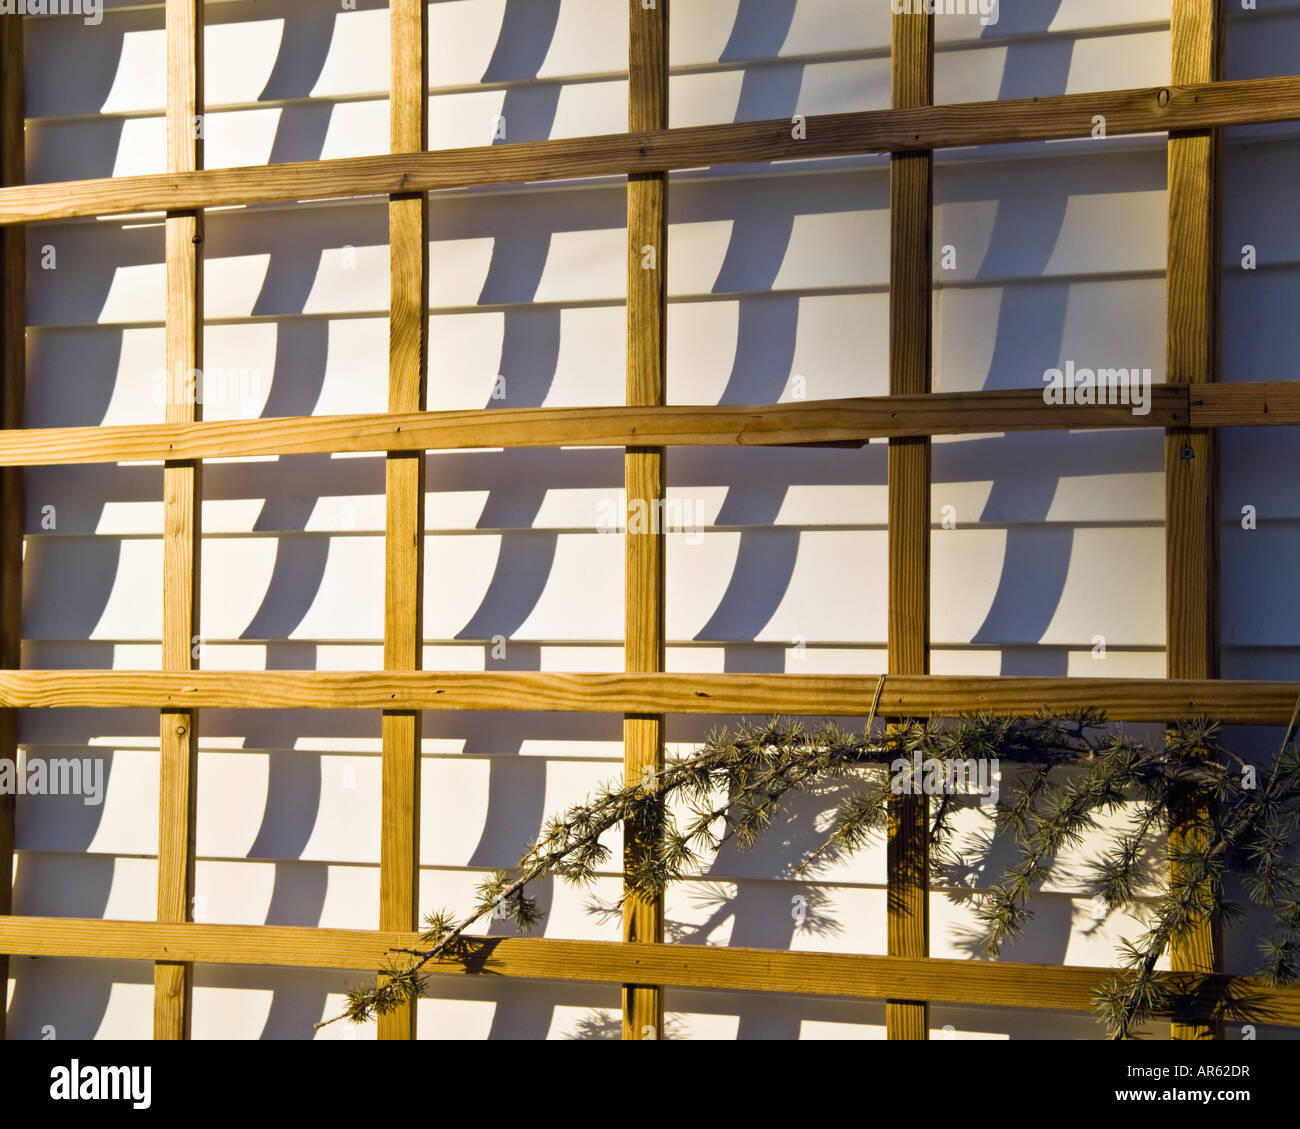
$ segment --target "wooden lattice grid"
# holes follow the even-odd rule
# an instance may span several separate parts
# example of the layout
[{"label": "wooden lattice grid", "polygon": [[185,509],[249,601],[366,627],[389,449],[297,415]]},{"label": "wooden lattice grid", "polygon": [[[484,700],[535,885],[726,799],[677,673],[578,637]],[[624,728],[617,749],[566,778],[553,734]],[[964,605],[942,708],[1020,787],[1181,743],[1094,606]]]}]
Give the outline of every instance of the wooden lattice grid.
[{"label": "wooden lattice grid", "polygon": [[[668,129],[668,0],[629,0],[629,125],[627,134],[427,153],[427,8],[422,0],[391,0],[391,155],[205,172],[201,160],[203,0],[166,0],[168,173],[24,187],[21,20],[0,20],[0,111],[3,379],[0,499],[0,757],[15,758],[17,707],[146,706],[159,709],[162,744],[157,923],[10,916],[14,797],[0,797],[0,982],[11,954],[155,960],[155,1036],[189,1037],[192,964],[217,962],[373,970],[390,947],[412,944],[417,914],[421,711],[429,709],[548,709],[623,713],[627,775],[662,765],[664,715],[675,713],[861,714],[874,695],[882,718],[1099,706],[1117,720],[1175,721],[1206,715],[1237,724],[1286,725],[1300,684],[1217,681],[1216,428],[1300,423],[1300,384],[1217,384],[1219,126],[1300,118],[1300,77],[1221,82],[1224,0],[1173,0],[1170,87],[954,106],[933,106],[933,16],[893,16],[891,110],[707,127]],[[685,675],[664,673],[664,532],[626,535],[626,674],[420,673],[424,451],[472,447],[625,446],[628,500],[662,501],[667,446],[850,443],[889,439],[889,676]],[[203,208],[372,193],[389,195],[391,273],[388,414],[203,423],[178,386],[163,425],[24,430],[24,223],[65,217],[165,211],[167,284],[166,346],[169,375],[201,369]],[[1101,114],[1108,135],[1169,131],[1168,384],[1153,389],[1151,414],[1136,418],[1124,407],[1045,405],[1038,390],[931,394],[933,150],[949,146],[1090,136]],[[928,675],[930,437],[941,433],[1157,426],[1166,429],[1168,680],[938,677]],[[883,397],[746,407],[664,407],[668,172],[706,164],[872,153],[891,153],[890,395]],[[617,174],[628,177],[627,408],[422,412],[428,359],[428,191],[468,185]],[[381,928],[377,932],[192,923],[197,710],[207,707],[382,709]],[[387,454],[384,672],[196,672],[201,460],[217,456],[359,451]],[[663,902],[629,901],[622,943],[510,938],[485,940],[496,975],[624,984],[624,1038],[656,1037],[663,1031],[663,985],[789,992],[884,1000],[890,1038],[926,1038],[928,1001],[1086,1011],[1107,969],[929,959],[925,798],[904,798],[892,813],[889,838],[888,956],[663,945]],[[163,659],[161,672],[20,670],[23,465],[164,459]],[[1300,1026],[1300,992],[1219,974],[1220,945],[1209,929],[1174,953],[1171,979],[1199,1000],[1173,1027],[1176,1037],[1212,1036],[1215,1001],[1248,990],[1262,1021]],[[413,1038],[414,1008],[380,1020],[381,1038]],[[452,961],[433,971],[464,974]]]}]

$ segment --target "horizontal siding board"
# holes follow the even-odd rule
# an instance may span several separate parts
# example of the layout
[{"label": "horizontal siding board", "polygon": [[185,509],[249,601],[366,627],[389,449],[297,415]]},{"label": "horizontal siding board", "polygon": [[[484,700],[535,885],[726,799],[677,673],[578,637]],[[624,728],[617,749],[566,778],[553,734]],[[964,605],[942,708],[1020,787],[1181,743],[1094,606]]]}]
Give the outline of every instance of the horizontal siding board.
[{"label": "horizontal siding board", "polygon": [[[1160,645],[1163,619],[1150,609],[1150,592],[1161,590],[1158,548],[1161,531],[1155,527],[1005,530],[960,528],[934,531],[934,641],[940,643],[1089,645],[1099,633],[1116,645]],[[878,576],[850,565],[884,558],[883,530],[785,530],[756,528],[739,532],[705,530],[669,534],[669,640],[840,643],[884,640],[884,590]],[[551,533],[541,530],[472,535],[441,533],[427,547],[461,581],[452,592],[442,592],[436,575],[427,579],[427,639],[616,641],[620,636],[617,562],[622,538],[600,533]],[[203,589],[205,637],[214,641],[272,638],[370,641],[382,637],[382,539],[373,535],[331,536],[316,533],[284,542],[273,536],[210,538],[204,548],[209,578]],[[28,551],[33,578],[27,597],[25,637],[39,639],[157,640],[159,623],[142,612],[162,565],[159,539],[37,538]],[[98,586],[81,586],[76,601],[68,600],[69,583],[93,563]],[[298,584],[295,600],[271,600],[279,584]],[[839,593],[833,606],[824,599],[827,590]]]},{"label": "horizontal siding board", "polygon": [[[1146,432],[1038,433],[936,441],[932,523],[937,527],[950,515],[959,527],[992,525],[1160,522],[1164,513],[1158,438]],[[668,496],[682,518],[713,528],[884,528],[883,448],[873,444],[863,450],[787,448],[675,448]],[[617,451],[573,448],[561,450],[446,452],[428,456],[434,487],[426,496],[429,531],[496,533],[507,529],[594,530],[604,502],[620,490]],[[206,465],[205,534],[367,534],[382,529],[382,455],[341,458],[310,456],[211,461]],[[151,467],[107,465],[89,483],[76,465],[32,467],[27,472],[27,536],[156,535],[161,533],[160,488]],[[1286,485],[1270,475],[1295,440],[1293,428],[1225,430],[1243,450],[1238,472],[1225,484],[1232,497],[1255,503],[1262,521],[1300,518]],[[1029,461],[1057,485],[1049,498],[1036,480],[1022,479],[1017,470]],[[294,506],[298,521],[263,512],[270,498]],[[777,505],[752,483],[759,474],[784,494]],[[523,466],[534,468],[545,489],[520,477]],[[44,506],[54,506],[52,525]]]}]

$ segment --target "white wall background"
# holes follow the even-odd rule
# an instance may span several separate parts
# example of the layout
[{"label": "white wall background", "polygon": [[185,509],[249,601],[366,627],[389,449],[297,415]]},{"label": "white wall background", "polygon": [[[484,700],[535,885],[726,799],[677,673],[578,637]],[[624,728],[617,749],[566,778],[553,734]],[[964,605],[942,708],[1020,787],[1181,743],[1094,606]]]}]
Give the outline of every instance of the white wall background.
[{"label": "white wall background", "polygon": [[[1059,433],[938,439],[934,452],[933,668],[936,673],[1164,676],[1163,454],[1159,432]],[[943,390],[1039,386],[1044,369],[1065,363],[1142,366],[1164,379],[1165,157],[1163,136],[941,152],[934,243],[956,249],[956,269],[936,269],[935,387]],[[676,403],[763,402],[887,391],[888,163],[879,157],[722,168],[672,178],[668,395]],[[880,673],[886,665],[886,449],[671,451],[670,494],[699,507],[703,533],[669,539],[669,669]],[[437,193],[432,202],[430,408],[620,403],[624,392],[625,192],[619,180]],[[431,669],[621,670],[622,539],[596,531],[597,506],[623,485],[619,450],[445,452],[428,457],[425,664]],[[378,914],[379,722],[376,713],[207,711],[201,721],[196,912],[205,921],[375,928]],[[382,665],[383,458],[295,456],[210,462],[204,478],[202,596],[205,668],[375,669]],[[240,397],[204,405],[207,418],[384,410],[388,233],[381,199],[210,212],[206,250],[206,369],[243,373]],[[387,149],[388,10],[368,0],[349,11],[314,0],[209,2],[206,57],[209,167],[371,154]],[[626,4],[619,0],[436,0],[430,6],[431,146],[487,144],[502,114],[509,141],[623,131],[626,121]],[[46,224],[29,229],[29,427],[161,420],[152,392],[163,349],[164,239],[156,216]],[[156,668],[159,664],[162,480],[156,464],[29,470],[25,664],[40,667]],[[425,717],[422,906],[464,906],[483,871],[512,864],[545,815],[622,770],[619,717],[435,712]],[[672,15],[672,124],[683,125],[887,107],[889,5],[847,0],[677,0]],[[33,756],[89,750],[109,765],[104,807],[48,797],[20,799],[15,913],[151,919],[154,915],[158,751],[154,711],[26,711],[21,740]],[[163,170],[163,15],[159,5],[110,5],[100,27],[48,16],[27,19],[28,175],[33,183]],[[998,24],[939,17],[936,99],[953,102],[1167,83],[1169,0],[1004,0]],[[668,900],[675,941],[884,953],[884,848],[804,882],[791,876],[826,801],[804,801],[785,841],[723,856]],[[1296,346],[1300,243],[1285,196],[1300,166],[1295,128],[1232,130],[1226,159],[1224,380],[1286,379]],[[1273,473],[1298,447],[1291,429],[1224,435],[1223,630],[1225,676],[1299,678],[1297,598],[1285,583],[1300,506]],[[149,964],[14,959],[9,988],[13,1037],[149,1037],[153,974]],[[448,979],[419,1007],[422,1036],[575,1037],[618,1033],[618,987]],[[356,974],[201,966],[195,996],[196,1037],[307,1037]],[[669,990],[670,1036],[883,1038],[882,1004]],[[1099,920],[1069,861],[1006,959],[1106,965],[1131,919]],[[1231,19],[1229,77],[1291,73],[1300,38],[1300,4],[1263,1]],[[935,1034],[961,1038],[1096,1037],[1089,1016],[933,1006]],[[545,936],[617,939],[617,921],[593,912],[591,895],[541,883]],[[932,954],[971,955],[971,894],[935,875]],[[668,733],[680,749],[701,738],[715,720],[672,718]],[[1234,971],[1255,968],[1249,929],[1228,950]],[[1242,731],[1233,738],[1250,752],[1278,735]],[[1260,269],[1240,271],[1242,244],[1257,245]],[[1241,505],[1259,508],[1259,530],[1240,530]],[[798,893],[814,910],[801,928],[790,913]]]}]

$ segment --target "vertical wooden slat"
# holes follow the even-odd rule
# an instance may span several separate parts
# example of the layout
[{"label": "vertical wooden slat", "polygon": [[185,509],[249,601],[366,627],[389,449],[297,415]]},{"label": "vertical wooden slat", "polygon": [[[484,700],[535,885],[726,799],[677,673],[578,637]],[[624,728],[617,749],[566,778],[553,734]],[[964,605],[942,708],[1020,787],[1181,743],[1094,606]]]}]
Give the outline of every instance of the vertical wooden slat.
[{"label": "vertical wooden slat", "polygon": [[[163,710],[160,719],[160,783],[158,861],[158,921],[171,923],[191,920],[194,885],[194,830],[198,716],[194,710]],[[196,460],[165,463],[163,489],[164,503],[162,669],[187,672],[197,666],[195,642],[198,632],[201,466]],[[165,222],[166,270],[166,419],[182,424],[201,418],[195,382],[202,368],[202,212],[168,212]],[[166,0],[167,168],[178,173],[200,169],[203,163],[202,114],[203,0]],[[192,966],[161,961],[155,965],[154,1034],[159,1039],[189,1038],[191,1016]]]},{"label": "vertical wooden slat", "polygon": [[[923,395],[931,390],[932,315],[932,153],[902,152],[891,157],[890,393]],[[930,516],[931,443],[928,438],[890,439],[888,458],[889,535],[888,668],[892,674],[925,674],[929,672]],[[887,842],[887,942],[889,955],[920,957],[929,954],[928,877],[928,799],[922,795],[902,795],[891,802]],[[891,80],[892,106],[903,109],[933,102],[933,17],[919,12],[892,15]],[[887,1034],[890,1039],[927,1039],[929,1005],[923,1001],[889,1001],[886,1005]]]},{"label": "vertical wooden slat", "polygon": [[[1221,144],[1219,130],[1169,134],[1168,149],[1167,379],[1172,383],[1200,384],[1217,380],[1218,358]],[[1213,678],[1218,676],[1217,433],[1211,430],[1169,429],[1165,438],[1166,502],[1167,669],[1169,678]],[[1225,31],[1224,0],[1173,0],[1171,19],[1172,54],[1171,83],[1211,82],[1221,78]],[[1175,970],[1210,972],[1221,967],[1221,939],[1216,925],[1206,921],[1190,937],[1171,948],[1171,965]],[[1171,836],[1170,847],[1196,839],[1204,811],[1187,811]],[[1175,1039],[1215,1038],[1219,1028],[1211,1024],[1173,1024]]]},{"label": "vertical wooden slat", "polygon": [[[23,427],[25,380],[25,230],[20,226],[7,226],[0,235],[0,427],[19,428]],[[21,665],[21,637],[23,514],[22,468],[0,469],[0,668],[15,668]],[[15,15],[0,21],[0,185],[21,185],[25,180],[25,134],[23,21]],[[0,793],[0,914],[12,913],[12,890],[15,795]],[[17,710],[0,710],[0,762],[17,760]],[[0,992],[4,992],[8,977],[8,955],[0,955]],[[0,999],[0,1041],[5,1037],[5,1007]]]},{"label": "vertical wooden slat", "polygon": [[[665,403],[665,377],[667,262],[667,178],[662,173],[628,177],[628,268],[626,401],[631,406],[656,406]],[[656,672],[665,669],[665,541],[659,521],[650,519],[661,512],[665,489],[665,452],[663,448],[627,448],[625,456],[625,481],[628,515],[625,556],[625,665],[628,672]],[[629,0],[629,131],[660,129],[668,126],[668,0],[648,8],[639,0]],[[625,778],[631,782],[663,766],[663,715],[624,715]],[[625,985],[623,989],[623,1039],[661,1038],[663,1033],[663,991],[659,986]],[[623,940],[658,942],[663,940],[663,899],[631,896],[624,902]],[[648,846],[641,827],[625,828],[625,866],[630,869]]]},{"label": "vertical wooden slat", "polygon": [[[421,714],[417,711],[385,711],[382,718],[382,777],[380,929],[412,930],[418,921]],[[421,666],[423,631],[422,603],[425,471],[425,452],[391,453],[386,459],[386,520],[384,661],[386,670],[418,670]],[[395,194],[389,200],[390,294],[389,411],[397,412],[423,411],[427,378],[428,263],[428,203],[426,194]],[[427,8],[425,0],[392,0],[390,7],[391,58],[390,145],[395,153],[427,148]],[[380,1018],[377,1031],[381,1039],[414,1039],[417,1008],[408,1006]]]}]

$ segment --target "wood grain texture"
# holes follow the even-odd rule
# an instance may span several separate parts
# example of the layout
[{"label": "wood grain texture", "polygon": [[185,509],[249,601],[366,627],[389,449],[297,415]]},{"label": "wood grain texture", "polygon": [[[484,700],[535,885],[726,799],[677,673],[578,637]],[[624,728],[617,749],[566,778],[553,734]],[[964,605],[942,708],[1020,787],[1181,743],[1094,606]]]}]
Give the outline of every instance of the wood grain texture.
[{"label": "wood grain texture", "polygon": [[[473,942],[475,951],[467,962],[435,961],[425,968],[433,975],[476,975],[596,983],[638,980],[699,989],[733,990],[742,984],[748,990],[839,998],[888,999],[904,987],[910,996],[954,1004],[1089,1012],[1092,995],[1112,970],[1093,967],[773,950],[701,945],[669,945],[531,938],[493,938]],[[38,917],[0,918],[0,952],[38,956],[184,961],[368,971],[377,968],[391,949],[413,946],[414,933],[271,926],[180,924]],[[1176,993],[1197,993],[1188,1004],[1209,1014],[1223,1009],[1227,998],[1248,1001],[1252,1021],[1300,1027],[1300,988],[1272,989],[1253,978],[1159,974]]]},{"label": "wood grain texture", "polygon": [[[1212,384],[1218,377],[1221,139],[1216,130],[1171,133],[1168,143],[1167,373],[1171,383],[1193,385]],[[1165,436],[1166,508],[1167,673],[1174,678],[1212,678],[1218,675],[1218,436],[1213,430],[1169,429]],[[1173,0],[1171,15],[1171,77],[1174,82],[1211,82],[1221,76],[1226,28],[1225,0]],[[1220,929],[1207,920],[1186,938],[1170,946],[1171,967],[1177,971],[1214,972],[1222,966]],[[1170,834],[1171,851],[1202,840],[1206,808],[1187,808]],[[1214,1024],[1173,1024],[1175,1039],[1210,1039],[1222,1035]]]},{"label": "wood grain texture", "polygon": [[[626,404],[636,407],[660,407],[665,403],[668,227],[666,172],[630,174],[627,185],[628,249]],[[638,673],[663,671],[665,663],[665,532],[657,523],[638,522],[640,517],[661,513],[666,489],[664,447],[636,445],[625,451],[626,532],[625,537],[625,670]],[[669,0],[647,9],[639,0],[628,0],[629,18],[628,128],[631,133],[668,128],[668,70]],[[662,770],[664,717],[659,714],[626,714],[624,718],[624,779],[632,782]],[[663,990],[654,984],[627,983],[622,990],[622,1035],[625,1040],[663,1037]],[[663,896],[650,898],[627,891],[622,923],[625,942],[663,942],[664,913]],[[637,867],[654,844],[644,828],[632,823],[624,829],[624,873]]]},{"label": "wood grain texture", "polygon": [[[382,752],[380,878],[380,929],[410,931],[418,926],[421,723],[420,712],[385,710],[382,716]],[[384,669],[415,672],[422,666],[425,460],[423,450],[390,453],[386,459],[386,505]],[[415,414],[424,409],[427,379],[428,257],[428,200],[423,193],[394,194],[389,201],[390,282],[388,410],[392,413]],[[390,146],[394,153],[427,149],[427,5],[425,0],[392,0],[390,7],[391,77]],[[409,1005],[378,1018],[380,1039],[414,1039],[417,1007]]]},{"label": "wood grain texture", "polygon": [[[923,397],[932,390],[932,246],[933,154],[928,151],[894,153],[891,159],[890,340],[890,394]],[[923,675],[929,672],[931,450],[929,437],[890,438],[888,462],[888,669],[891,674]],[[891,956],[924,957],[929,956],[929,802],[923,794],[891,797],[887,830],[887,947]],[[898,110],[933,103],[934,67],[934,16],[921,13],[893,15],[891,29],[891,103]],[[928,1004],[920,999],[890,1001],[886,1007],[887,1034],[890,1039],[928,1039]]]},{"label": "wood grain texture", "polygon": [[[163,709],[160,715],[160,777],[158,842],[157,911],[160,922],[185,922],[191,918],[194,893],[194,838],[198,716],[189,710]],[[201,462],[168,460],[163,471],[162,667],[166,671],[187,672],[195,667],[198,634]],[[168,210],[165,222],[166,269],[165,360],[166,422],[183,426],[201,418],[195,382],[202,369],[202,262],[203,218],[200,212]],[[203,0],[166,0],[167,125],[167,168],[174,173],[193,173],[203,166]],[[158,1039],[188,1039],[191,1025],[192,968],[185,964],[161,962],[155,968],[154,1036]]]},{"label": "wood grain texture", "polygon": [[789,119],[519,143],[454,150],[289,163],[180,174],[171,173],[54,183],[35,187],[0,189],[0,225],[83,216],[437,190],[475,185],[670,171],[711,165],[877,153],[1023,141],[1091,137],[1097,113],[1106,116],[1108,136],[1300,119],[1300,77],[1291,76],[925,107],[809,116],[806,139],[794,140]]},{"label": "wood grain texture", "polygon": [[1295,425],[1300,423],[1300,385],[1293,381],[1279,382],[1260,382],[1197,384],[1186,386],[1188,397],[1189,423],[1192,428],[1206,428]]},{"label": "wood grain texture", "polygon": [[[1188,391],[1185,387],[1155,386],[1150,414],[1135,416],[1128,405],[1049,406],[1034,388],[910,396],[881,396],[749,406],[553,407],[277,418],[173,424],[32,429],[0,436],[0,466],[100,463],[152,459],[197,459],[240,455],[444,450],[498,447],[790,446],[863,443],[872,438],[940,434],[980,434],[992,431],[1174,427],[1188,422]],[[1259,409],[1255,393],[1243,391],[1251,424],[1300,422],[1300,400],[1279,389],[1272,413]],[[1291,404],[1292,419],[1279,415],[1282,403]]]},{"label": "wood grain texture", "polygon": [[[0,427],[11,429],[23,427],[26,372],[25,232],[20,228],[0,229]],[[0,669],[21,666],[21,628],[24,501],[21,469],[0,468]],[[0,20],[0,185],[21,185],[25,180],[24,50],[22,23],[17,17]],[[0,915],[11,913],[16,797],[11,794],[0,794]],[[0,761],[15,762],[17,755],[17,713],[11,709],[0,711]],[[8,982],[8,957],[0,954],[0,985]],[[0,1007],[0,1041],[5,1037],[5,1007]]]},{"label": "wood grain texture", "polygon": [[[296,671],[229,671],[28,670],[0,671],[0,708],[142,707],[149,708],[480,710],[719,715],[737,713],[866,717],[879,683],[878,676],[768,674]],[[957,716],[966,713],[1024,714],[1042,708],[1063,713],[1095,705],[1114,720],[1160,722],[1212,716],[1231,724],[1287,725],[1300,692],[1300,683],[1275,681],[953,676],[886,676],[877,711],[878,717]]]}]

